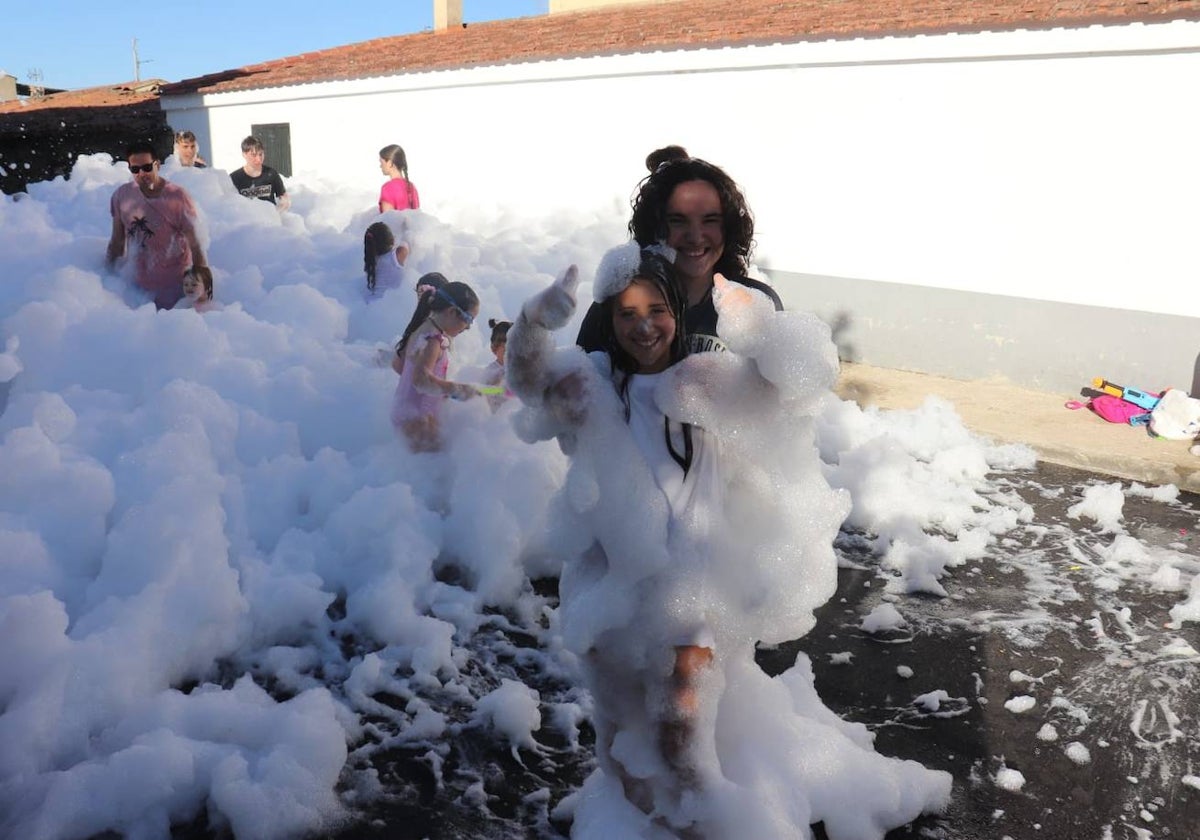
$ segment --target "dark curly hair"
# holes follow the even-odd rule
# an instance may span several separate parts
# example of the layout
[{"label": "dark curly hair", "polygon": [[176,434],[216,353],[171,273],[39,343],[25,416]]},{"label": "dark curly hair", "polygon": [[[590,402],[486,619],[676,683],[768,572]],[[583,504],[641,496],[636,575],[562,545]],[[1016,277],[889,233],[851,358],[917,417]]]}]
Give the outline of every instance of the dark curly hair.
[{"label": "dark curly hair", "polygon": [[677,145],[669,145],[652,151],[646,158],[645,164],[648,171],[652,173],[662,165],[672,160],[680,159],[689,157],[688,153],[684,147]]},{"label": "dark curly hair", "polygon": [[664,161],[640,183],[632,204],[632,213],[628,227],[630,233],[642,247],[667,240],[666,207],[676,187],[688,181],[705,181],[715,188],[720,199],[723,219],[724,250],[715,270],[729,277],[744,276],[753,247],[754,223],[752,214],[740,189],[734,180],[720,168],[699,158],[681,157]]}]

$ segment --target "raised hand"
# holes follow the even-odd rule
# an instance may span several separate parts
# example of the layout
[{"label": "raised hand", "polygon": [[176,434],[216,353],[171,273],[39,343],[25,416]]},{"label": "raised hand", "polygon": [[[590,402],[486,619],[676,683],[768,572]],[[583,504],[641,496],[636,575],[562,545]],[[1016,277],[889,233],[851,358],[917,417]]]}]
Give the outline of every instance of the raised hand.
[{"label": "raised hand", "polygon": [[752,304],[753,300],[749,290],[742,285],[729,282],[721,273],[715,273],[714,278],[713,303],[718,312],[733,312],[744,309]]},{"label": "raised hand", "polygon": [[533,323],[550,330],[555,330],[565,325],[574,313],[576,308],[576,290],[579,281],[577,267],[571,264],[564,273],[547,288],[526,302],[524,309],[527,318]]}]

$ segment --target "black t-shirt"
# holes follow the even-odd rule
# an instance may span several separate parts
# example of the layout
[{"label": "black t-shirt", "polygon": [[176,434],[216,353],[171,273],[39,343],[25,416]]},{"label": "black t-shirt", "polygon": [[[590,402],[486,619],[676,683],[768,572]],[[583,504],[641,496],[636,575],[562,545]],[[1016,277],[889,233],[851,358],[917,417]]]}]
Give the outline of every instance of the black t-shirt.
[{"label": "black t-shirt", "polygon": [[282,178],[277,171],[268,166],[263,166],[261,174],[256,177],[252,177],[246,173],[244,168],[240,168],[229,174],[235,187],[241,195],[276,203],[276,199],[286,194]]},{"label": "black t-shirt", "polygon": [[[717,335],[717,315],[710,291],[701,302],[688,308],[685,313],[685,327],[687,335],[689,353],[724,351],[726,347]],[[575,343],[587,352],[607,349],[602,346],[600,323],[601,311],[599,303],[593,303],[586,313]],[[762,292],[771,299],[777,311],[783,311],[782,302],[773,289],[765,283],[748,277],[732,277],[731,281]]]}]

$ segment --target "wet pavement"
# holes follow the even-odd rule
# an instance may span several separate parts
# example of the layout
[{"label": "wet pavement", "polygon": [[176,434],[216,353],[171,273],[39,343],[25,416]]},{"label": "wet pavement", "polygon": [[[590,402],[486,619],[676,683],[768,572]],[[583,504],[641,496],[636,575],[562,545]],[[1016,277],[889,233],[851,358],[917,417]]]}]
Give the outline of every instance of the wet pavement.
[{"label": "wet pavement", "polygon": [[[948,596],[884,595],[886,578],[861,535],[843,532],[837,545],[842,562],[838,593],[818,614],[818,627],[802,640],[759,652],[760,665],[771,674],[789,668],[800,650],[812,657],[818,692],[830,709],[875,731],[877,751],[948,771],[954,776],[954,798],[948,812],[890,832],[886,839],[937,838],[944,840],[1143,840],[1200,837],[1200,790],[1184,781],[1200,774],[1200,697],[1197,693],[1200,630],[1194,622],[1169,629],[1170,610],[1185,593],[1159,591],[1137,579],[1115,580],[1097,553],[1116,537],[1067,514],[1086,486],[1111,479],[1043,463],[1037,469],[993,476],[996,493],[1016,493],[1034,508],[1032,521],[1001,536],[986,557],[957,568],[943,582]],[[451,737],[439,744],[360,752],[357,772],[373,766],[385,797],[364,810],[361,821],[329,835],[340,839],[567,837],[570,823],[551,819],[552,808],[591,771],[590,730],[584,724],[576,750],[545,726],[538,734],[539,751],[521,750],[516,757],[477,730],[462,713]],[[579,699],[577,692],[536,653],[547,640],[540,627],[522,627],[499,615],[471,644],[479,693],[507,678],[523,679],[540,691],[544,718],[554,704]],[[1170,503],[1129,496],[1123,510],[1123,528],[1147,546],[1195,559],[1200,525],[1200,497],[1185,495]],[[859,629],[864,614],[889,599],[907,621],[898,629],[874,636]],[[439,708],[454,718],[455,698],[442,698]],[[938,702],[913,702],[931,693]]]},{"label": "wet pavement", "polygon": [[[1052,465],[1042,465],[1029,476],[1011,476],[1012,487],[1035,507],[1034,527],[1006,536],[1002,550],[954,571],[945,583],[949,597],[905,596],[893,603],[909,623],[903,630],[874,637],[858,628],[863,616],[884,599],[879,572],[871,558],[855,551],[853,535],[842,534],[842,554],[862,567],[840,572],[838,595],[818,613],[818,627],[803,640],[759,655],[768,673],[789,667],[797,650],[812,657],[818,693],[831,709],[874,730],[878,751],[949,771],[955,779],[953,803],[947,813],[889,833],[888,838],[1109,840],[1200,837],[1200,791],[1182,780],[1200,774],[1200,627],[1187,621],[1178,629],[1168,628],[1170,610],[1185,593],[1158,591],[1132,580],[1113,591],[1088,563],[1089,542],[1112,541],[1113,534],[1079,534],[1090,529],[1065,513],[1085,484],[1112,480]],[[1144,544],[1197,555],[1200,497],[1183,496],[1173,505],[1129,497],[1123,510],[1126,530]],[[912,702],[915,697],[941,689],[948,696],[933,710]],[[1003,769],[1018,771],[1025,779],[1019,791],[1002,786]],[[1030,696],[1036,705],[1024,712],[1006,702]],[[836,665],[833,655],[851,653],[851,664]],[[896,673],[901,664],[913,670],[907,680]],[[1057,740],[1044,740],[1050,724]]]}]

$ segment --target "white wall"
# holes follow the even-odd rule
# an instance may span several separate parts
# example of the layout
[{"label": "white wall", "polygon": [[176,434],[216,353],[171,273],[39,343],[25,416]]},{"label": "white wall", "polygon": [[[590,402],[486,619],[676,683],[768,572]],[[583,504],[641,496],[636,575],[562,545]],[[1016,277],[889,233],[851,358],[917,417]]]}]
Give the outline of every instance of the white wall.
[{"label": "white wall", "polygon": [[1200,68],[1200,22],[1172,22],[1077,29],[883,38],[565,60],[162,100],[171,124],[210,138],[213,163],[228,170],[242,164],[238,144],[253,122],[290,122],[295,169],[367,187],[378,185],[377,150],[391,141],[404,145],[425,206],[435,213],[439,196],[473,196],[480,204],[505,204],[530,212],[627,203],[649,150],[673,141],[727,169],[744,187],[758,220],[758,263],[778,271],[1196,317],[1200,178],[1200,112],[1193,99]]}]

